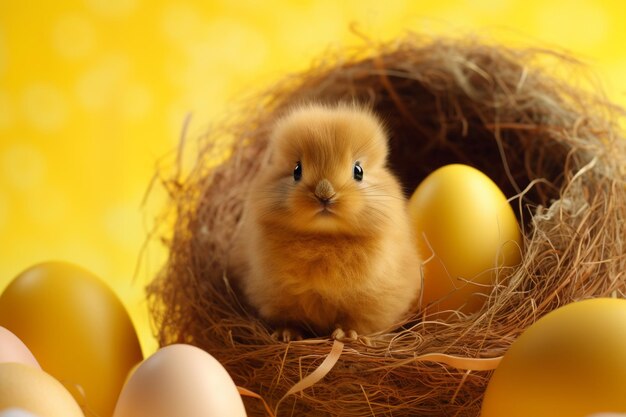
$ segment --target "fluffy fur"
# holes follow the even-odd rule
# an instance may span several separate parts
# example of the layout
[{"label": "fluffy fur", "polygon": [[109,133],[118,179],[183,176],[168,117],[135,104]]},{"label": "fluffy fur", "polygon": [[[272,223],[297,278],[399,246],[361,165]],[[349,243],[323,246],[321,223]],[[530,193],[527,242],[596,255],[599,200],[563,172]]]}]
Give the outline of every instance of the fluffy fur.
[{"label": "fluffy fur", "polygon": [[[421,288],[420,263],[401,187],[386,166],[387,138],[381,123],[370,111],[355,106],[341,105],[335,106],[307,105],[295,109],[276,124],[270,141],[269,156],[252,183],[248,194],[240,232],[232,255],[244,294],[261,316],[277,328],[279,337],[289,339],[298,333],[281,330],[294,328],[311,332],[316,335],[355,336],[384,330],[393,326],[414,306]],[[355,164],[363,170],[363,179],[355,179]],[[294,169],[299,163],[301,178],[294,178]]]}]

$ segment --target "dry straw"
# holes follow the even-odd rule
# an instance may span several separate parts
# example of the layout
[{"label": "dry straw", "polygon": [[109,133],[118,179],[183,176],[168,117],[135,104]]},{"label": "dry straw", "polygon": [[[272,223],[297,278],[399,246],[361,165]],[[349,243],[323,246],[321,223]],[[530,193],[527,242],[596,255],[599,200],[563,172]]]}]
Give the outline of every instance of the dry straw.
[{"label": "dry straw", "polygon": [[[367,44],[360,49],[326,57],[304,73],[293,75],[242,105],[233,119],[200,137],[196,166],[183,178],[178,174],[162,179],[171,197],[174,231],[165,241],[169,249],[169,260],[147,290],[161,345],[179,342],[195,344],[218,358],[238,385],[261,395],[278,416],[477,416],[490,371],[460,369],[436,358],[425,360],[421,355],[446,354],[466,358],[498,358],[524,329],[548,312],[571,301],[600,296],[624,297],[626,292],[626,228],[625,143],[619,125],[623,111],[604,100],[601,94],[577,85],[586,72],[583,66],[567,55],[539,49],[512,49],[471,40],[426,39],[410,34],[392,43]],[[273,341],[270,330],[246,304],[224,272],[249,182],[253,178],[266,149],[268,134],[276,118],[295,103],[310,101],[333,102],[352,99],[367,103],[387,121],[391,134],[390,164],[409,193],[433,169],[453,161],[475,166],[491,177],[510,198],[524,233],[524,261],[496,286],[481,311],[472,315],[455,314],[444,320],[415,314],[391,332],[370,336],[371,347],[362,341],[346,344],[332,359],[337,361],[321,380],[295,394],[283,398],[290,389],[317,368],[337,345],[325,337],[287,344]],[[260,400],[246,399],[249,416],[268,415]]]}]

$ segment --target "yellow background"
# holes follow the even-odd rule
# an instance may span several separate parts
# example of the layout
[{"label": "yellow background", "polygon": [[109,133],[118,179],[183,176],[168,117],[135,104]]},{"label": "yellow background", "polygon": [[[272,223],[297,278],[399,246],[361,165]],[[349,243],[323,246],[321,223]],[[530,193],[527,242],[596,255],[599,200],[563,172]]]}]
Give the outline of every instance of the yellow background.
[{"label": "yellow background", "polygon": [[164,259],[164,251],[152,244],[135,275],[140,249],[159,206],[158,194],[144,210],[140,205],[159,158],[176,148],[185,114],[193,113],[189,136],[196,136],[210,123],[220,119],[240,96],[264,87],[289,72],[303,69],[326,48],[360,43],[348,28],[355,21],[361,31],[376,39],[391,39],[408,29],[429,34],[482,34],[499,41],[564,47],[589,62],[602,81],[611,99],[626,105],[625,9],[620,1],[499,0],[453,1],[343,0],[296,1],[242,0],[185,1],[171,0],[82,0],[40,1],[0,0],[0,291],[24,268],[40,261],[52,259],[71,261],[91,270],[108,282],[127,306],[138,329],[145,354],[153,351],[157,344],[151,336],[143,289]]}]

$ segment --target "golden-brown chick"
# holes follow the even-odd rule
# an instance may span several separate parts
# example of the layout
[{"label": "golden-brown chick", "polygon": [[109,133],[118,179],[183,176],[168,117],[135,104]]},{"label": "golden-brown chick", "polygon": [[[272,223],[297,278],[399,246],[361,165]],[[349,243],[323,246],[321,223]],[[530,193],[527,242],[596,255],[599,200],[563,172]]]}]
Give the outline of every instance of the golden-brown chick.
[{"label": "golden-brown chick", "polygon": [[331,106],[312,104],[293,109],[275,125],[270,141],[268,162],[262,166],[249,189],[240,231],[232,257],[240,272],[240,284],[246,297],[264,319],[276,327],[280,338],[289,339],[297,336],[298,330],[307,329],[318,335],[351,336],[381,331],[394,326],[415,304],[421,288],[420,262],[407,212],[407,203],[399,183],[386,166],[388,147],[386,134],[382,125],[372,112],[354,105]]}]

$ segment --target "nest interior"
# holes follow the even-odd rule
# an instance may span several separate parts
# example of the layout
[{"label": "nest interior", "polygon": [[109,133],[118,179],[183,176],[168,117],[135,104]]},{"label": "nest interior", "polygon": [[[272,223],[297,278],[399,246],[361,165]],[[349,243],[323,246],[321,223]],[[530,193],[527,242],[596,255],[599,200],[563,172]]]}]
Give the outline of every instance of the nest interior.
[{"label": "nest interior", "polygon": [[[470,315],[457,314],[443,320],[416,314],[394,332],[371,336],[371,346],[358,342],[346,344],[335,367],[316,385],[283,400],[275,410],[278,416],[479,416],[480,403],[491,372],[469,371],[414,358],[426,353],[443,353],[473,358],[501,356],[520,333],[542,315],[568,302],[600,296],[624,297],[626,262],[623,240],[626,235],[625,145],[619,125],[623,110],[607,102],[599,92],[576,87],[573,80],[555,76],[554,67],[569,73],[584,73],[583,66],[566,55],[542,49],[512,49],[475,40],[426,39],[411,34],[393,42],[367,45],[318,60],[309,70],[288,77],[244,103],[232,119],[201,136],[196,166],[183,178],[177,175],[162,179],[171,197],[170,209],[176,225],[166,241],[170,253],[166,264],[147,290],[161,346],[178,342],[190,343],[205,349],[223,364],[237,384],[260,394],[274,408],[289,389],[324,361],[333,343],[324,337],[285,344],[271,339],[271,330],[248,307],[224,272],[248,186],[262,159],[274,121],[295,104],[310,101],[324,102],[355,101],[368,104],[386,121],[390,135],[390,164],[409,194],[426,175],[444,164],[459,162],[476,167],[493,179],[510,199],[524,233],[524,259],[494,290],[480,312]],[[249,416],[268,415],[257,401],[245,401]]]}]

